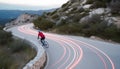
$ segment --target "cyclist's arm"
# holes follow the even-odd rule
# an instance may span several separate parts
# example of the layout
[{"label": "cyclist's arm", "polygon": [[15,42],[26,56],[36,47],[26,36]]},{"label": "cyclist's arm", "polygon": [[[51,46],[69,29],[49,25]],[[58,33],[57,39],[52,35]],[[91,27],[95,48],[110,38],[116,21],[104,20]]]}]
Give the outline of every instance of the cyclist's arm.
[{"label": "cyclist's arm", "polygon": [[38,40],[39,38],[39,33],[38,35]]}]

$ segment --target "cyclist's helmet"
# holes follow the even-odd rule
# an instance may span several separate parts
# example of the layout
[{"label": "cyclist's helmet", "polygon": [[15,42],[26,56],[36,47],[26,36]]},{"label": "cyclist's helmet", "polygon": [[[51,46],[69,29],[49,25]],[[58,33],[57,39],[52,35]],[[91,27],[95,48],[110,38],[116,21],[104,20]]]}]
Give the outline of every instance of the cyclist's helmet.
[{"label": "cyclist's helmet", "polygon": [[41,30],[38,30],[38,32],[41,32]]}]

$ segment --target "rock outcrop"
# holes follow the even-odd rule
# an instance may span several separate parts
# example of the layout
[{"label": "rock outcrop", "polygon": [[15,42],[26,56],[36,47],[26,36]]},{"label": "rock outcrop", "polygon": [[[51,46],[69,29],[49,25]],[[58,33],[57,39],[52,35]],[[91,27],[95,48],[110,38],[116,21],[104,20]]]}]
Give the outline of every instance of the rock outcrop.
[{"label": "rock outcrop", "polygon": [[63,21],[67,22],[65,23],[75,23],[73,22],[77,23],[75,22],[79,23],[87,21],[85,20],[92,18],[90,17],[96,14],[100,16],[102,20],[104,20],[108,21],[109,25],[111,23],[115,23],[116,25],[116,21],[114,20],[118,19],[116,17],[111,15],[112,14],[110,6],[108,6],[108,2],[109,4],[110,2],[111,1],[111,3],[114,2],[118,1],[119,2],[118,0],[112,1],[114,0],[111,0],[107,1],[91,0],[69,0],[68,2],[64,4],[59,8],[55,10],[55,11],[48,14],[45,14],[45,17],[48,18],[46,19],[51,21],[55,23],[57,24],[55,25],[58,25],[64,22]]},{"label": "rock outcrop", "polygon": [[18,17],[9,23],[6,24],[6,26],[10,26],[19,25],[27,23],[31,23],[33,20],[38,18],[38,15],[33,15],[25,13],[23,14],[22,14]]}]

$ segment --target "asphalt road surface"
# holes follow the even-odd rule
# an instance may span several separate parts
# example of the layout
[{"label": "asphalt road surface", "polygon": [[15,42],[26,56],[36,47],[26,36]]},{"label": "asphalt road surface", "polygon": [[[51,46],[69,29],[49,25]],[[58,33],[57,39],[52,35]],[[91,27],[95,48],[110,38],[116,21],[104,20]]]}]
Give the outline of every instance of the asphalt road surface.
[{"label": "asphalt road surface", "polygon": [[[50,47],[46,49],[45,49],[47,53],[47,64],[45,68],[46,69],[120,69],[120,52],[119,54],[120,48],[120,44],[114,44],[106,42],[90,39],[82,37],[77,36],[61,35],[57,34],[49,33],[44,32],[45,35]],[[24,36],[24,39],[29,38],[32,40],[34,39],[37,43],[38,42],[37,37],[37,30],[33,29],[33,24],[25,24],[27,25],[17,26],[9,29],[14,33],[14,34],[19,35],[22,37]]]}]

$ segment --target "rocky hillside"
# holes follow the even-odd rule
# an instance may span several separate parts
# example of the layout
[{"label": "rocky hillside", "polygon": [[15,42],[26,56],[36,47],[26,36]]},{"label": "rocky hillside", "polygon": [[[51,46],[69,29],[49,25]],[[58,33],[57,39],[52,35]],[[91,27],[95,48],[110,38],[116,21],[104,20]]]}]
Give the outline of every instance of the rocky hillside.
[{"label": "rocky hillside", "polygon": [[11,22],[6,24],[6,26],[10,26],[19,25],[27,23],[30,23],[34,20],[38,18],[38,15],[34,15],[25,13],[21,15],[20,16],[13,20],[11,20]]},{"label": "rocky hillside", "polygon": [[51,21],[57,25],[61,24],[61,22],[62,24],[64,20],[68,23],[79,22],[77,23],[82,23],[87,21],[93,16],[97,14],[98,15],[102,18],[100,19],[103,19],[107,21],[109,22],[107,23],[114,23],[118,21],[116,17],[120,14],[120,6],[119,8],[120,1],[118,0],[69,0],[68,2],[62,5],[62,7],[57,9],[53,12],[47,13],[42,16],[46,17],[46,19]]},{"label": "rocky hillside", "polygon": [[85,36],[89,37],[95,35],[93,36],[98,36],[107,39],[112,39],[120,42],[120,39],[119,39],[115,39],[119,37],[120,38],[120,21],[119,23],[120,15],[120,0],[69,0],[68,2],[64,4],[59,8],[52,12],[46,13],[44,14],[36,20],[34,20],[34,25],[39,28],[43,30],[49,30],[55,32],[67,34],[72,34]]}]

